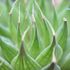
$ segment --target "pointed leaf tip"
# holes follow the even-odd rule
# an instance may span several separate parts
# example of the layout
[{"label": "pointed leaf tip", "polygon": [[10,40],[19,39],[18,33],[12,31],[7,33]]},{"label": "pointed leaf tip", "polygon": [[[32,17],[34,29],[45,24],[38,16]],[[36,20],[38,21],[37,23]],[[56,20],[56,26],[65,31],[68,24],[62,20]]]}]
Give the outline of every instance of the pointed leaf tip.
[{"label": "pointed leaf tip", "polygon": [[43,68],[42,70],[54,70],[56,64],[53,62]]},{"label": "pointed leaf tip", "polygon": [[60,66],[55,63],[53,61],[52,63],[42,69],[43,70],[61,70],[61,68],[59,67]]},{"label": "pointed leaf tip", "polygon": [[53,61],[50,65],[50,68],[53,69],[54,69],[56,63],[54,62]]},{"label": "pointed leaf tip", "polygon": [[64,26],[67,27],[67,19],[66,18],[62,19],[64,20]]},{"label": "pointed leaf tip", "polygon": [[23,56],[24,52],[25,53],[24,49],[24,45],[22,40],[20,50],[20,56]]},{"label": "pointed leaf tip", "polygon": [[68,20],[64,17],[63,20],[66,21]]},{"label": "pointed leaf tip", "polygon": [[56,37],[54,33],[53,38],[52,45],[55,46],[56,42]]}]

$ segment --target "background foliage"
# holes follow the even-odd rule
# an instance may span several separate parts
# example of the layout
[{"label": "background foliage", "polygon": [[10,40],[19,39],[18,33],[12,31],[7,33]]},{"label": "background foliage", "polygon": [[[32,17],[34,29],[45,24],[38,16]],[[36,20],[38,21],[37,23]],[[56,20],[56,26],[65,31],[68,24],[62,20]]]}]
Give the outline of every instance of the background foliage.
[{"label": "background foliage", "polygon": [[3,1],[1,0],[0,3],[0,70],[42,70],[70,70],[70,0],[62,0],[61,3],[52,3],[53,0],[18,0],[14,1],[8,0]]}]

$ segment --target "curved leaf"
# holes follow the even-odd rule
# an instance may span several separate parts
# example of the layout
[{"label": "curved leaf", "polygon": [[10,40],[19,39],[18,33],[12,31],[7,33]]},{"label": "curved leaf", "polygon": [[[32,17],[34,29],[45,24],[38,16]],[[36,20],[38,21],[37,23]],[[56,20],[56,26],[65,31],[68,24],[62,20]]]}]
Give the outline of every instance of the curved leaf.
[{"label": "curved leaf", "polygon": [[58,20],[56,10],[53,6],[53,27],[56,32],[58,28]]},{"label": "curved leaf", "polygon": [[42,48],[40,47],[38,38],[37,29],[35,25],[34,26],[34,35],[35,33],[34,39],[32,43],[32,45],[29,51],[30,51],[31,56],[34,58],[36,58],[40,53]]},{"label": "curved leaf", "polygon": [[51,37],[50,35],[50,31],[47,25],[46,26],[46,22],[44,21],[42,16],[38,10],[36,6],[37,11],[36,12],[38,13],[35,14],[36,22],[36,23],[38,34],[40,45],[41,46],[44,48],[50,44],[50,38],[51,40],[50,36]]},{"label": "curved leaf", "polygon": [[55,55],[57,62],[60,60],[63,54],[63,51],[60,45],[56,44],[55,49]]},{"label": "curved leaf", "polygon": [[62,70],[70,70],[70,53],[66,55],[63,57],[63,58],[61,62],[61,66]]},{"label": "curved leaf", "polygon": [[3,25],[0,25],[0,35],[3,36],[10,38],[10,34],[8,28]]},{"label": "curved leaf", "polygon": [[4,59],[1,57],[0,58],[0,62],[2,62],[0,66],[0,70],[13,70],[12,66]]},{"label": "curved leaf", "polygon": [[40,69],[40,65],[30,56],[26,53],[25,49],[24,48],[23,43],[22,41],[19,54],[12,60],[12,66],[13,66],[15,70],[20,70],[18,69],[23,70],[39,70]]},{"label": "curved leaf", "polygon": [[68,20],[64,19],[64,23],[62,27],[59,31],[60,32],[56,34],[58,34],[57,38],[58,36],[58,42],[62,48],[64,50],[67,45],[68,32],[67,21]]},{"label": "curved leaf", "polygon": [[55,45],[55,37],[53,35],[53,40],[51,45],[46,48],[37,56],[36,61],[42,66],[44,66],[50,63],[52,59],[52,55],[53,49]]},{"label": "curved leaf", "polygon": [[4,37],[1,36],[0,39],[0,46],[2,50],[2,55],[6,60],[10,62],[12,59],[17,53],[18,49],[17,50],[16,46],[14,46],[12,42],[8,39]]},{"label": "curved leaf", "polygon": [[61,69],[56,63],[52,63],[48,65],[41,70],[61,70]]}]

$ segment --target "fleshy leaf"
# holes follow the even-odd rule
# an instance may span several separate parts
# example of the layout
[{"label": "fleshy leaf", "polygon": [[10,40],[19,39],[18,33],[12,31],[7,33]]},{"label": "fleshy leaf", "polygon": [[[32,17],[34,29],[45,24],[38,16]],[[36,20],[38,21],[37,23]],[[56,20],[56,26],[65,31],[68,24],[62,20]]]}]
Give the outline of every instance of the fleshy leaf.
[{"label": "fleshy leaf", "polygon": [[18,49],[17,49],[15,45],[14,47],[14,44],[7,38],[1,36],[0,39],[0,46],[2,50],[3,57],[8,61],[10,62],[12,59],[17,53]]},{"label": "fleshy leaf", "polygon": [[52,63],[48,65],[43,68],[42,70],[61,70],[61,69],[56,63]]},{"label": "fleshy leaf", "polygon": [[8,0],[6,0],[6,5],[8,13],[10,10],[11,5],[10,7],[10,1]]},{"label": "fleshy leaf", "polygon": [[58,25],[58,20],[56,10],[57,9],[53,8],[53,27],[55,31],[57,31]]},{"label": "fleshy leaf", "polygon": [[15,70],[20,70],[18,69],[23,70],[35,70],[33,69],[38,70],[40,69],[40,65],[30,56],[27,54],[24,48],[23,41],[21,44],[20,50],[18,54],[12,61],[12,66],[13,66]]},{"label": "fleshy leaf", "polygon": [[19,6],[19,12],[18,19],[17,30],[17,39],[18,47],[20,47],[21,43],[21,34],[20,25],[21,21],[20,16],[20,3]]},{"label": "fleshy leaf", "polygon": [[62,27],[62,29],[61,27],[58,34],[57,32],[58,36],[57,35],[58,38],[58,42],[59,44],[62,48],[64,50],[67,44],[68,32],[67,21],[68,20],[64,19],[64,23]]},{"label": "fleshy leaf", "polygon": [[[9,28],[12,40],[12,41],[16,43],[17,41],[17,34],[16,36],[17,32],[16,34],[17,31],[14,23],[13,22],[12,17],[13,19],[12,14],[10,14],[9,19]],[[13,34],[13,35],[12,36],[12,34]]]},{"label": "fleshy leaf", "polygon": [[55,55],[57,62],[61,59],[63,52],[63,51],[60,45],[58,44],[56,44],[55,49]]},{"label": "fleshy leaf", "polygon": [[0,25],[0,35],[3,36],[10,38],[10,34],[8,28],[3,25]]},{"label": "fleshy leaf", "polygon": [[35,25],[34,26],[34,34],[35,34],[33,42],[31,47],[30,50],[29,50],[32,57],[35,58],[39,55],[41,51],[41,47],[39,46],[39,42],[38,38],[37,29]]},{"label": "fleshy leaf", "polygon": [[53,49],[55,45],[55,36],[53,36],[53,40],[51,45],[46,48],[40,53],[36,59],[37,62],[42,66],[44,66],[50,63],[52,59],[52,55]]},{"label": "fleshy leaf", "polygon": [[[36,26],[37,26],[38,36],[39,37],[39,40],[41,45],[40,46],[42,46],[44,48],[50,44],[50,39],[52,39],[50,38],[50,30],[48,29],[48,26],[46,25],[46,22],[44,21],[42,16],[38,8],[37,8],[37,5],[35,7],[38,10],[36,11],[35,18],[36,19]],[[37,4],[37,3],[36,3]],[[39,6],[38,7],[39,7]]]},{"label": "fleshy leaf", "polygon": [[60,65],[62,69],[63,70],[70,70],[70,53],[69,53],[65,55],[64,55],[61,62],[60,61],[61,64]]},{"label": "fleshy leaf", "polygon": [[0,57],[0,62],[1,62],[0,66],[0,70],[13,70],[13,66],[12,68],[11,64],[8,63],[4,58]]}]

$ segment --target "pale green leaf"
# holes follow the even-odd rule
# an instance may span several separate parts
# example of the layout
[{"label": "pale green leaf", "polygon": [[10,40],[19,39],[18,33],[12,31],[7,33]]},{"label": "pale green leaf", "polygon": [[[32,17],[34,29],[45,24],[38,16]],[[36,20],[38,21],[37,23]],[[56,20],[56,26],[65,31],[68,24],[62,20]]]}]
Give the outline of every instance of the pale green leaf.
[{"label": "pale green leaf", "polygon": [[50,63],[52,59],[52,57],[53,49],[55,45],[55,36],[53,36],[53,39],[52,44],[47,47],[37,56],[36,61],[42,66],[44,66]]},{"label": "pale green leaf", "polygon": [[59,45],[61,46],[63,50],[64,50],[67,45],[68,32],[67,21],[68,20],[64,20],[64,22],[61,28],[58,29],[60,30],[56,33],[59,34],[57,36]]},{"label": "pale green leaf", "polygon": [[14,44],[7,38],[0,36],[0,46],[2,49],[2,56],[10,62],[15,55],[16,55],[18,50]]},{"label": "pale green leaf", "polygon": [[55,49],[55,55],[57,62],[60,60],[63,54],[63,51],[60,45],[58,44],[56,44]]},{"label": "pale green leaf", "polygon": [[42,70],[61,70],[61,68],[59,67],[60,66],[55,63],[52,63],[48,65],[43,68]]}]

